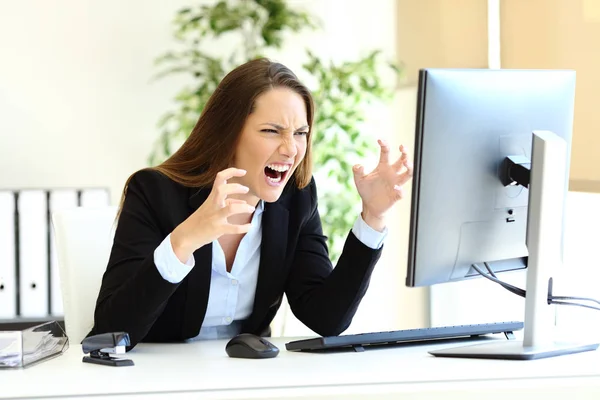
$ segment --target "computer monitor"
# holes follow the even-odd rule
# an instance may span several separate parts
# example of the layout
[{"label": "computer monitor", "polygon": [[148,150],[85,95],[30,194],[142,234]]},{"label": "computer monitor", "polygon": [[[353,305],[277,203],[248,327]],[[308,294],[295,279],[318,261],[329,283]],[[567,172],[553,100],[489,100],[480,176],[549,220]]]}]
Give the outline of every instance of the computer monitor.
[{"label": "computer monitor", "polygon": [[531,359],[595,349],[598,345],[558,345],[549,337],[552,320],[548,297],[553,269],[561,264],[565,197],[568,190],[568,183],[575,96],[575,72],[562,70],[422,69],[419,78],[408,265],[406,285],[410,287],[426,286],[484,276],[478,271],[493,274],[527,268],[527,280],[524,331],[524,340],[496,345],[444,350],[433,355],[462,357]]}]

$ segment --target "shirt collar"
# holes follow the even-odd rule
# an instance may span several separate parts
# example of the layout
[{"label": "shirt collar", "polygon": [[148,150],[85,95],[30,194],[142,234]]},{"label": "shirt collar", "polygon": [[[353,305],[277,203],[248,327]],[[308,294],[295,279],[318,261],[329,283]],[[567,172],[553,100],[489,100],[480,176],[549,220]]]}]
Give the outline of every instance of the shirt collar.
[{"label": "shirt collar", "polygon": [[264,210],[264,200],[260,199],[255,209],[255,213],[261,214]]}]

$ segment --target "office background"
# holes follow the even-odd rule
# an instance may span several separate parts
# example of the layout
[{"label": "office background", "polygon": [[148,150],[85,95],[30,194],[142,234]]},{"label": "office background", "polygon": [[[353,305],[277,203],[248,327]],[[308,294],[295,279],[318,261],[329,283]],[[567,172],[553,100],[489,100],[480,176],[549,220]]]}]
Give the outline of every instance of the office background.
[{"label": "office background", "polygon": [[[185,78],[171,78],[150,82],[156,71],[152,60],[173,45],[170,20],[182,6],[213,1],[107,0],[28,0],[16,1],[0,0],[0,190],[36,188],[109,188],[111,202],[116,205],[126,177],[144,165],[158,131],[156,124],[159,116],[172,107],[174,94],[185,84]],[[405,77],[392,104],[371,111],[367,127],[374,134],[387,138],[394,147],[403,142],[412,148],[417,70],[423,67],[575,68],[578,76],[571,182],[572,190],[600,192],[600,162],[596,157],[600,148],[600,114],[595,110],[600,84],[600,1],[594,0],[398,0],[346,1],[341,0],[292,0],[288,4],[309,10],[322,20],[325,31],[304,33],[289,39],[284,50],[273,57],[299,71],[305,47],[311,47],[317,54],[334,59],[352,59],[375,47],[405,66]],[[445,323],[465,322],[461,318],[500,320],[519,315],[521,302],[497,288],[495,299],[464,314],[448,312],[437,298],[452,294],[465,303],[469,294],[489,292],[489,283],[477,281],[429,289],[409,289],[404,287],[410,201],[408,196],[394,211],[386,250],[376,270],[369,290],[348,333],[418,327],[441,321]],[[282,320],[280,333],[298,336],[309,332],[289,315]],[[593,274],[593,263],[578,267],[582,273]],[[578,231],[590,236],[594,228],[585,226]],[[508,314],[506,304],[516,305]],[[580,323],[589,314],[580,314]],[[523,279],[516,273],[513,280]]]}]

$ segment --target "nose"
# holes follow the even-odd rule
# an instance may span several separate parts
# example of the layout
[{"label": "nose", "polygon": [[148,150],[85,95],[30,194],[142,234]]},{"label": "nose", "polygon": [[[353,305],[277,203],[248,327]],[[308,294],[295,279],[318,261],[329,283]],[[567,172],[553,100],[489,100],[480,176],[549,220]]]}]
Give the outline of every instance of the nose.
[{"label": "nose", "polygon": [[282,140],[279,149],[280,154],[288,158],[295,158],[296,155],[298,151],[294,138],[285,136],[282,135]]}]

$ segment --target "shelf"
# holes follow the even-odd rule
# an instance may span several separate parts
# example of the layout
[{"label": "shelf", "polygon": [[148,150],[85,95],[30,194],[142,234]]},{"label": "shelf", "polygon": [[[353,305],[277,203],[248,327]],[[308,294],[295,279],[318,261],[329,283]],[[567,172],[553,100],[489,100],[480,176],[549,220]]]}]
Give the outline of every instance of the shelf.
[{"label": "shelf", "polygon": [[20,330],[24,329],[50,321],[54,320],[58,322],[60,326],[64,329],[64,321],[62,316],[47,316],[49,317],[33,318],[26,318],[20,317],[9,319],[0,319],[0,330]]}]

